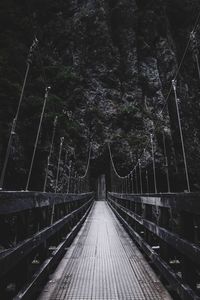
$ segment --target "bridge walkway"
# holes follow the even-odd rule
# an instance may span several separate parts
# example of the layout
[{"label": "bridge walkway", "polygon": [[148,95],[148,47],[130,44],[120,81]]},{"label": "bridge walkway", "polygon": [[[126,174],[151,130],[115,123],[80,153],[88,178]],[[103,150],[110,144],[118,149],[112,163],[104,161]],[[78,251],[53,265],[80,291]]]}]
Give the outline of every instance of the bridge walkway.
[{"label": "bridge walkway", "polygon": [[122,226],[118,221],[106,202],[102,201],[97,201],[94,205],[88,217],[79,233],[47,284],[39,297],[39,300],[59,300],[63,299],[68,300],[87,300],[91,299],[106,300],[114,300],[118,299],[123,300],[165,300],[172,299],[158,278],[136,246],[129,237]]}]

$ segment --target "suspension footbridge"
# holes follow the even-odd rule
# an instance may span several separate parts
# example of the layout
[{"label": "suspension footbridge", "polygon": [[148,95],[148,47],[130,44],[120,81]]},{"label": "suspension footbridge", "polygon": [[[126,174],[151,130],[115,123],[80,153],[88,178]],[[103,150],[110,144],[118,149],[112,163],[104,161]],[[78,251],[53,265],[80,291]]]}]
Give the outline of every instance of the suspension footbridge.
[{"label": "suspension footbridge", "polygon": [[[118,155],[114,154],[112,139],[105,143],[107,156],[109,160],[107,170],[97,178],[92,178],[90,172],[93,144],[90,138],[84,154],[87,159],[85,165],[76,169],[74,148],[65,149],[67,137],[56,135],[59,118],[56,114],[53,119],[49,146],[45,163],[44,180],[39,191],[32,191],[33,169],[51,88],[48,84],[39,50],[37,37],[35,37],[28,53],[26,69],[18,106],[12,122],[1,170],[0,187],[0,298],[4,300],[8,299],[71,300],[137,300],[200,299],[200,195],[191,179],[188,163],[180,110],[180,104],[178,83],[180,70],[190,45],[195,59],[196,74],[200,77],[199,56],[196,34],[200,17],[199,13],[176,73],[172,78],[170,88],[159,115],[167,113],[166,122],[163,121],[161,128],[162,138],[162,146],[156,154],[158,143],[158,128],[161,124],[155,122],[152,129],[147,130],[145,145],[137,149],[137,155],[124,167],[119,168]],[[40,117],[24,188],[17,191],[9,191],[6,187],[6,176],[14,137],[18,131],[19,114],[21,110],[27,81],[35,53],[38,55],[44,77],[45,89]],[[176,118],[182,169],[182,186],[176,189],[170,166],[169,146],[167,142],[169,127],[168,116],[169,100],[170,96],[173,100]],[[164,162],[164,166],[159,173],[160,161]],[[58,146],[55,155],[55,142],[56,138]],[[52,167],[53,155],[54,159],[53,172]]]}]

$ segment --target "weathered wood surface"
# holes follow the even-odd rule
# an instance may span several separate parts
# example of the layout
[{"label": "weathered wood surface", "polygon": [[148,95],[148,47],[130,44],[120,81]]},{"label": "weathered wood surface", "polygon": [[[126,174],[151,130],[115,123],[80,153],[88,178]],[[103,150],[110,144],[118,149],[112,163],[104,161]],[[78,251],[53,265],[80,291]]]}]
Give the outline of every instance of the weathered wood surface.
[{"label": "weathered wood surface", "polygon": [[0,215],[9,214],[19,212],[24,210],[43,207],[50,206],[58,204],[65,203],[73,201],[77,201],[85,199],[90,194],[92,195],[92,193],[75,194],[62,194],[58,193],[56,194],[52,193],[32,192],[20,192],[16,191],[12,192],[2,192],[4,191],[0,192]]},{"label": "weathered wood surface", "polygon": [[[15,293],[20,289],[33,274],[32,269],[40,267],[51,255],[52,249],[59,248],[59,244],[64,242],[62,240],[67,238],[66,245],[77,232],[83,222],[84,217],[91,207],[94,200],[94,193],[77,194],[55,194],[26,192],[2,192],[0,195],[1,198],[0,203],[0,294],[7,299],[7,288],[11,283],[15,288]],[[59,253],[65,253],[59,250],[56,256],[59,257]],[[52,264],[51,258],[48,263]]]},{"label": "weathered wood surface", "polygon": [[118,199],[128,200],[131,201],[142,204],[154,205],[160,207],[170,208],[175,209],[178,211],[184,211],[189,212],[200,215],[200,193],[182,193],[154,194],[135,195],[131,194],[125,194],[109,193],[110,197],[114,196]]}]

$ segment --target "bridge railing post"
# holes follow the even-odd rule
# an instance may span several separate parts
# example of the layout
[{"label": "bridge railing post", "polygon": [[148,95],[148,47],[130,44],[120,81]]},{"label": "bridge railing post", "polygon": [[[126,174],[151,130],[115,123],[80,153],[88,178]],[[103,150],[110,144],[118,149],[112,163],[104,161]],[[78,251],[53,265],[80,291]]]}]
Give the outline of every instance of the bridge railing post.
[{"label": "bridge railing post", "polygon": [[[169,209],[161,207],[159,207],[159,212],[158,225],[162,227],[163,227],[168,230],[170,229],[169,222],[170,218]],[[168,263],[169,263],[170,257],[170,252],[169,247],[166,242],[160,239],[159,241],[159,245],[160,249],[159,251],[162,258],[163,259]]]},{"label": "bridge railing post", "polygon": [[[187,256],[183,255],[181,255],[181,268],[182,276],[183,280],[187,282],[194,290],[196,290],[198,281],[198,276],[196,270],[196,265],[189,260]],[[194,243],[194,219],[193,215],[186,212],[181,212],[180,215],[180,233],[181,237],[185,238],[190,241]]]},{"label": "bridge railing post", "polygon": [[[145,219],[150,220],[152,219],[152,206],[150,205],[144,205],[143,211],[143,215],[141,216]],[[145,241],[149,244],[151,244],[151,238],[149,230],[146,228],[144,228],[144,237]]]}]

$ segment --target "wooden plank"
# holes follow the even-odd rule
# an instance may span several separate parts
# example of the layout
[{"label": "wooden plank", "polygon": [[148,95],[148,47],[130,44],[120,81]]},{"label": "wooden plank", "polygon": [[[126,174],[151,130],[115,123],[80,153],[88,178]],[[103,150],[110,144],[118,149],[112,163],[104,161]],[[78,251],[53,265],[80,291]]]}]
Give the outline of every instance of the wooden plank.
[{"label": "wooden plank", "polygon": [[33,250],[57,232],[64,226],[66,225],[69,220],[86,207],[93,201],[93,196],[92,198],[84,204],[79,208],[70,213],[60,220],[59,220],[50,226],[37,233],[30,238],[24,241],[20,244],[14,248],[10,249],[9,251],[3,252],[3,254],[0,258],[0,277],[4,276],[7,272],[13,268],[13,267]]},{"label": "wooden plank", "polygon": [[63,203],[78,201],[86,199],[90,196],[92,195],[92,193],[74,194],[63,194],[59,193],[55,194],[53,193],[31,192],[0,192],[0,215],[12,214],[15,213],[30,209],[39,208],[49,206],[51,206]]},{"label": "wooden plank", "polygon": [[155,224],[154,223],[142,218],[142,217],[135,213],[127,209],[116,203],[112,200],[109,200],[122,211],[128,215],[129,217],[133,219],[139,223],[151,232],[153,233],[161,239],[166,242],[181,253],[188,257],[189,258],[194,262],[200,264],[200,247],[195,244],[183,239],[178,235],[174,233],[173,233],[166,229]]},{"label": "wooden plank", "polygon": [[51,257],[46,260],[45,261],[40,268],[34,275],[31,281],[28,283],[26,285],[14,298],[14,300],[18,300],[21,299],[25,300],[26,299],[28,300],[33,298],[33,297],[38,291],[41,287],[41,285],[48,276],[52,271],[52,269],[56,267],[66,251],[66,248],[71,242],[80,229],[88,214],[93,204],[91,204],[83,216],[80,220],[73,228],[62,243],[58,246],[54,252]]},{"label": "wooden plank", "polygon": [[127,194],[108,193],[111,198],[114,198],[120,200],[127,200],[132,201],[138,203],[145,204],[162,207],[176,209],[174,210],[181,211],[185,211],[199,215],[200,215],[200,193],[180,193],[174,194],[176,193],[166,194],[155,194],[141,195]]}]

